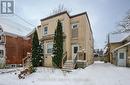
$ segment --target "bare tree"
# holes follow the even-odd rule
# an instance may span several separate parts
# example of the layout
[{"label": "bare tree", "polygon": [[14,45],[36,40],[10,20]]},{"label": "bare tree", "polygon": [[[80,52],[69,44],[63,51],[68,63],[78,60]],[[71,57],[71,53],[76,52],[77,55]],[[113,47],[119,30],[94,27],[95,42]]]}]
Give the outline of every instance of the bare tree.
[{"label": "bare tree", "polygon": [[116,31],[112,33],[119,33],[126,32],[130,32],[130,10],[129,10],[126,16],[127,17],[123,17],[125,18],[121,21],[120,21],[118,25],[119,29]]},{"label": "bare tree", "polygon": [[59,8],[54,8],[51,13],[51,15],[63,12],[63,11],[67,11],[69,14],[71,11],[69,9],[65,8],[63,4],[61,4],[57,7]]},{"label": "bare tree", "polygon": [[123,19],[124,20],[120,22],[119,25],[120,26],[124,28],[124,29],[128,29],[129,28],[130,30],[129,26],[130,28],[130,10],[129,10],[126,17]]}]

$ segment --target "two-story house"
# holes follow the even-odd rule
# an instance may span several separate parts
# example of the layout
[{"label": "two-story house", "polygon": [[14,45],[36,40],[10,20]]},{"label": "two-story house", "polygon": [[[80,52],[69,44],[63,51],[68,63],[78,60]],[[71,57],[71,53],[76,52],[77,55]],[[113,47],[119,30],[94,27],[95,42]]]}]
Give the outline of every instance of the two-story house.
[{"label": "two-story house", "polygon": [[[52,56],[53,46],[53,39],[55,30],[57,25],[57,21],[60,20],[62,24],[64,40],[63,49],[64,49],[64,53],[66,53],[66,62],[73,63],[76,58],[77,58],[77,62],[78,62],[84,67],[93,63],[93,50],[94,46],[93,39],[93,35],[92,31],[88,17],[87,13],[85,12],[71,16],[69,15],[67,11],[65,11],[60,13],[52,15],[48,17],[41,19],[41,25],[38,26],[37,29],[39,39],[43,47],[44,51],[44,66],[52,66],[52,60],[53,54]],[[76,57],[78,54],[78,58]]]}]

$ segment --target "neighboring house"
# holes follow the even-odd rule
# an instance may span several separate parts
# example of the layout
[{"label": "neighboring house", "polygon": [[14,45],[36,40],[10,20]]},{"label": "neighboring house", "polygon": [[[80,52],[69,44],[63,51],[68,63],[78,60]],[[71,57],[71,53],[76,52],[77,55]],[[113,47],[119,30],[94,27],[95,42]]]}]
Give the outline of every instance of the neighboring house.
[{"label": "neighboring house", "polygon": [[[63,29],[64,43],[64,53],[66,53],[67,57],[66,63],[68,61],[70,61],[72,63],[76,58],[77,54],[78,56],[77,60],[77,62],[85,63],[84,64],[84,66],[86,66],[93,63],[93,51],[94,47],[93,40],[93,35],[90,24],[87,13],[86,12],[71,16],[65,11],[42,19],[41,20],[41,26],[40,24],[37,28],[39,39],[43,47],[44,51],[44,66],[52,66],[52,60],[53,54],[52,56],[53,44],[53,39],[55,30],[57,25],[57,21],[60,20],[62,24]],[[82,53],[80,54],[78,55],[78,54],[78,53]]]},{"label": "neighboring house", "polygon": [[5,37],[2,27],[0,25],[0,68],[3,68],[4,67],[6,62],[5,61],[6,59],[5,54],[5,49],[6,51],[5,46],[6,41],[5,43]]},{"label": "neighboring house", "polygon": [[31,43],[31,38],[29,37],[19,35],[3,31],[2,26],[0,28],[0,34],[1,32],[0,39],[0,64],[4,65],[2,66],[1,67],[1,68],[6,65],[6,66],[11,67],[22,66],[22,60],[25,56],[26,58],[27,52],[31,52],[31,46],[32,48]]},{"label": "neighboring house", "polygon": [[94,55],[95,57],[102,56],[103,56],[103,50],[101,49],[94,49]]},{"label": "neighboring house", "polygon": [[94,60],[97,61],[103,60],[104,56],[103,55],[103,50],[101,49],[94,49]]},{"label": "neighboring house", "polygon": [[130,32],[124,32],[126,33],[115,34],[111,34],[110,37],[109,41],[110,40],[109,42],[111,42],[107,45],[104,53],[106,54],[104,55],[110,58],[108,58],[111,63],[117,65],[117,66],[121,66],[125,67],[126,66],[130,66]]}]

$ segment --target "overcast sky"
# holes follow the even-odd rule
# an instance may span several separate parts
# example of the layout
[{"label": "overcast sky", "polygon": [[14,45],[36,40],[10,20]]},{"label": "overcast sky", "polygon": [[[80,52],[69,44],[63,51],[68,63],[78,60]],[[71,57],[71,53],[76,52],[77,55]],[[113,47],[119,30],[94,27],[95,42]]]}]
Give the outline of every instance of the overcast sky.
[{"label": "overcast sky", "polygon": [[65,7],[71,10],[71,14],[75,14],[86,11],[88,14],[90,20],[93,33],[95,42],[95,47],[98,48],[103,48],[105,44],[106,38],[107,33],[111,32],[116,29],[117,29],[117,25],[126,14],[126,11],[127,13],[129,8],[130,10],[130,0],[15,0],[15,13],[22,17],[28,21],[36,26],[39,22],[40,24],[40,19],[45,17],[49,15],[50,15],[50,13],[53,9],[58,7],[59,4],[64,4]]}]

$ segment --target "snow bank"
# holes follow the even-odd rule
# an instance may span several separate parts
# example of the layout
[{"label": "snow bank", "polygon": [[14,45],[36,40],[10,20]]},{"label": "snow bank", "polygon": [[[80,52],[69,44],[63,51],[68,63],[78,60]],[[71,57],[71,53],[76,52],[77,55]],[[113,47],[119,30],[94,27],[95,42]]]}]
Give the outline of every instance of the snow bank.
[{"label": "snow bank", "polygon": [[[67,73],[62,72],[60,69],[49,68],[45,68],[43,67],[37,68],[37,72],[34,73],[26,77],[26,79],[18,79],[17,75],[20,72],[18,71],[14,72],[5,74],[0,74],[0,85],[129,85],[130,83],[130,68],[121,67],[117,67],[108,63],[98,62],[100,61],[96,62],[92,65],[89,66],[84,69],[81,69],[73,70],[73,72]],[[17,74],[15,74],[16,72]]]}]

